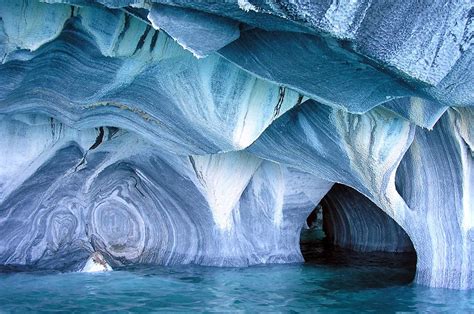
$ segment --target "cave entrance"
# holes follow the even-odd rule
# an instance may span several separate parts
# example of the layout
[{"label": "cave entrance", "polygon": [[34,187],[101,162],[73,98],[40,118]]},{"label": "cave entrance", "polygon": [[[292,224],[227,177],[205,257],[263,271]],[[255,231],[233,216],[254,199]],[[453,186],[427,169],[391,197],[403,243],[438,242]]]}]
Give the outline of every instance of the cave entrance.
[{"label": "cave entrance", "polygon": [[[351,188],[340,184],[335,184],[332,188],[309,215],[302,230],[300,240],[300,247],[306,264],[316,265],[339,271],[347,285],[353,287],[376,287],[407,284],[413,281],[416,269],[416,254],[409,236],[398,224],[381,209],[362,194]],[[345,276],[346,271],[349,275]]]}]

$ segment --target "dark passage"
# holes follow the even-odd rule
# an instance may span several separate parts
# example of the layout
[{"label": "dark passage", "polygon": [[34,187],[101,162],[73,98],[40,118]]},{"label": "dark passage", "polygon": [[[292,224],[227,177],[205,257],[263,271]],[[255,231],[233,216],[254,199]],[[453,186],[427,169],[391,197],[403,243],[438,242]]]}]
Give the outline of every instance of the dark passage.
[{"label": "dark passage", "polygon": [[411,283],[414,279],[416,268],[416,255],[409,237],[399,225],[379,208],[364,196],[353,189],[337,183],[321,201],[309,216],[301,233],[300,247],[305,260],[308,265],[331,267],[344,269],[344,274],[350,269],[349,275],[339,279],[333,284],[348,289],[380,288]]}]

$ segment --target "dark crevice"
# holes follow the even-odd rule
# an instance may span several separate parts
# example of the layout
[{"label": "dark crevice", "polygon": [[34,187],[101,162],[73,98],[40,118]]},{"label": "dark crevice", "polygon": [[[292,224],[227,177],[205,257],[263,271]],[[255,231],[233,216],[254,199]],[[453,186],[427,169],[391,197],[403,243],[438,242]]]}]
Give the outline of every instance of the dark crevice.
[{"label": "dark crevice", "polygon": [[131,178],[134,180],[134,188],[139,192],[142,197],[145,197],[145,194],[140,190],[139,185],[140,180],[138,178],[134,177]]},{"label": "dark crevice", "polygon": [[142,35],[139,40],[135,50],[134,53],[134,54],[143,47],[144,44],[147,36],[151,29],[151,26],[149,25],[148,24],[145,31]]},{"label": "dark crevice", "polygon": [[104,129],[105,128],[101,127],[99,129],[99,134],[97,135],[95,143],[89,148],[89,150],[93,150],[95,149],[102,143],[104,135]]},{"label": "dark crevice", "polygon": [[189,156],[189,159],[195,173],[198,179],[202,182],[204,182],[204,179],[202,173],[199,171],[198,171],[193,157],[191,156]]},{"label": "dark crevice", "polygon": [[50,123],[52,135],[52,136],[54,139],[56,134],[55,129],[56,124],[54,118],[50,117]]},{"label": "dark crevice", "polygon": [[282,86],[280,86],[279,89],[279,97],[276,107],[275,105],[274,113],[274,117],[277,117],[280,113],[281,107],[283,103],[285,95],[286,89]]},{"label": "dark crevice", "polygon": [[127,30],[129,29],[130,25],[130,21],[131,17],[127,14],[125,14],[124,17],[124,26],[118,38],[117,42],[121,42],[124,37]]},{"label": "dark crevice", "polygon": [[136,8],[129,6],[126,7],[122,8],[122,9],[126,14],[138,19],[143,22],[149,25],[151,25],[151,23],[148,19],[147,17],[148,13],[148,9]]},{"label": "dark crevice", "polygon": [[[350,242],[362,238],[368,238],[375,241],[379,240],[378,236],[384,236],[376,233],[385,221],[387,215],[373,203],[374,207],[362,199],[363,195],[346,186],[336,184],[308,216],[301,233],[300,242],[300,248],[306,263],[312,265],[322,265],[334,267],[354,268],[354,276],[348,279],[347,283],[338,282],[333,284],[344,284],[357,286],[361,288],[369,288],[408,284],[412,282],[415,276],[417,256],[414,250],[406,252],[368,251],[360,251],[358,246]],[[366,223],[373,223],[378,225],[373,229],[364,225],[358,226],[360,222],[354,217],[364,217],[364,215],[376,215],[377,219],[367,217]],[[390,234],[394,232],[394,226],[390,224],[387,228],[386,240],[400,241],[400,237],[391,238]],[[356,231],[366,233],[362,235],[354,233]],[[344,239],[344,241],[336,241],[335,238]],[[344,205],[343,209],[337,208]],[[336,226],[332,224],[341,224]]]},{"label": "dark crevice", "polygon": [[150,51],[151,53],[154,49],[156,45],[158,38],[159,35],[159,31],[154,31],[154,33],[151,40],[150,47]]},{"label": "dark crevice", "polygon": [[303,101],[304,96],[301,94],[299,94],[297,101],[295,105],[295,107],[297,107],[301,105]]},{"label": "dark crevice", "polygon": [[75,166],[74,171],[75,172],[77,172],[80,167],[86,164],[86,158],[89,151],[92,150],[96,149],[103,141],[105,132],[104,129],[104,127],[99,127],[99,134],[98,134],[94,143],[85,153],[79,164]]},{"label": "dark crevice", "polygon": [[81,166],[85,164],[85,158],[84,156],[76,167],[75,165],[74,172],[78,172],[77,171]]}]

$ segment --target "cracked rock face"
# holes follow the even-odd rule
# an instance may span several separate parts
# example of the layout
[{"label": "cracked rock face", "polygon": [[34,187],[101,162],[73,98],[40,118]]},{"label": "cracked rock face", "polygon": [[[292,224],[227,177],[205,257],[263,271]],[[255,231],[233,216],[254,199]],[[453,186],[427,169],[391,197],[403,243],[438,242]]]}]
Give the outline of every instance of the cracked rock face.
[{"label": "cracked rock face", "polygon": [[361,250],[405,251],[412,242],[418,257],[416,281],[425,285],[458,289],[474,288],[474,210],[473,206],[474,88],[472,4],[467,1],[410,1],[390,4],[367,1],[311,1],[242,0],[234,1],[128,0],[86,1],[78,0],[6,0],[0,4],[0,264],[28,268],[65,270],[106,269],[128,264],[197,264],[219,266],[235,266],[302,261],[298,237],[307,217],[335,183],[339,183],[325,199],[334,210],[332,231],[339,244]]}]

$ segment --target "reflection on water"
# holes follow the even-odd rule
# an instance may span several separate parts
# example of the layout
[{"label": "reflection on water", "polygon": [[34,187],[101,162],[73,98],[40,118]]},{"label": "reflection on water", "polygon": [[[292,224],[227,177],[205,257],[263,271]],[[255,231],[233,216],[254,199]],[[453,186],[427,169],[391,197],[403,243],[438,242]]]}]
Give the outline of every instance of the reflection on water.
[{"label": "reflection on water", "polygon": [[416,268],[416,253],[358,252],[334,246],[327,241],[322,230],[303,230],[301,238],[301,250],[307,265],[320,265],[335,270],[342,270],[346,274],[352,274],[349,278],[337,282],[333,281],[338,290],[345,289],[356,289],[381,288],[399,285],[406,285],[411,283],[414,279]]},{"label": "reflection on water", "polygon": [[221,311],[236,310],[259,311],[310,311],[371,310],[387,312],[404,311],[474,311],[474,293],[470,291],[459,291],[429,288],[409,283],[413,277],[413,256],[396,256],[392,254],[359,254],[341,249],[329,250],[323,246],[302,247],[308,262],[304,264],[258,266],[245,268],[225,268],[203,267],[193,265],[174,267],[144,266],[126,267],[110,273],[87,274],[83,273],[0,273],[0,311],[48,310],[85,311],[163,310],[168,311]]}]

